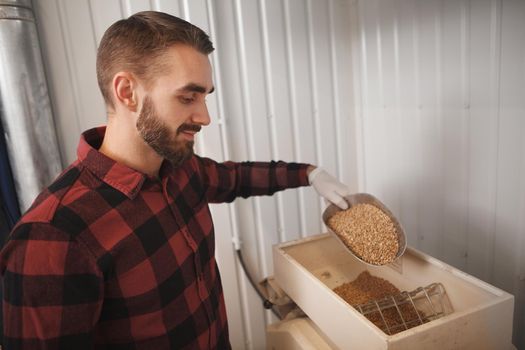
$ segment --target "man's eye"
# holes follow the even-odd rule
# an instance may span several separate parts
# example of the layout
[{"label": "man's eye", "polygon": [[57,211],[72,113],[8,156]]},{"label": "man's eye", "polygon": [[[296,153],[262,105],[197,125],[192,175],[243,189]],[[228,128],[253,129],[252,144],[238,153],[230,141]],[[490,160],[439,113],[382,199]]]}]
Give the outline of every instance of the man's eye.
[{"label": "man's eye", "polygon": [[193,102],[195,98],[189,97],[180,96],[179,99],[180,102],[184,104],[189,104]]}]

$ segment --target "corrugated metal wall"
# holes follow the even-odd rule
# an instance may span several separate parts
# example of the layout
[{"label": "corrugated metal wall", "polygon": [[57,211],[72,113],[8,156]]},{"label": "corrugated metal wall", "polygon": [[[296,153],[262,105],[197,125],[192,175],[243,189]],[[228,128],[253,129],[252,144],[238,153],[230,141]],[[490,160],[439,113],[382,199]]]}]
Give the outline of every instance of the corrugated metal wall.
[{"label": "corrugated metal wall", "polygon": [[[320,164],[355,189],[376,194],[400,217],[412,245],[516,295],[515,344],[525,349],[525,336],[516,330],[525,328],[525,108],[525,0],[191,0],[167,1],[34,0],[40,23],[53,102],[62,151],[68,162],[74,159],[78,134],[84,129],[106,122],[103,104],[97,88],[94,63],[97,44],[106,28],[115,20],[144,9],[162,10],[186,18],[210,32],[218,50],[212,56],[217,92],[208,100],[213,122],[198,140],[199,152],[217,159],[272,159],[297,160]],[[271,244],[319,232],[322,204],[311,189],[285,192],[270,198],[239,200],[233,205],[214,206],[218,256],[222,271],[234,348],[263,348],[265,323],[271,320],[239,269],[231,245],[231,235],[239,234],[250,270],[259,278],[272,274]]]},{"label": "corrugated metal wall", "polygon": [[412,245],[467,272],[514,294],[516,298],[514,340],[518,348],[525,349],[525,164],[525,0],[399,0],[393,1],[367,0],[355,2],[352,7],[352,47],[356,74],[359,150],[360,188],[381,197],[403,223]]},{"label": "corrugated metal wall", "polygon": [[[355,153],[352,138],[348,137],[355,128],[351,126],[350,81],[351,58],[349,48],[347,19],[349,7],[347,1],[255,1],[237,0],[216,2],[217,34],[217,48],[223,82],[228,141],[233,159],[289,159],[320,164],[356,188]],[[260,279],[272,274],[271,246],[275,243],[321,232],[320,200],[311,188],[289,191],[270,197],[235,201],[234,231],[238,232],[243,243],[243,254],[252,273]],[[265,323],[271,320],[270,314],[262,312],[259,299],[240,273],[243,314],[247,344],[257,349],[263,347]]]}]

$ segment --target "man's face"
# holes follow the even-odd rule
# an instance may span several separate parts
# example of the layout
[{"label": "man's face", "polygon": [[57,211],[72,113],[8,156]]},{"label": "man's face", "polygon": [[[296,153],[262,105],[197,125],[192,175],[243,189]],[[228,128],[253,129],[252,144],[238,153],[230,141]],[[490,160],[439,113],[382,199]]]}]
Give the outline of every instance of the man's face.
[{"label": "man's face", "polygon": [[202,125],[208,125],[210,121],[205,101],[206,95],[213,91],[213,87],[211,75],[211,66],[207,56],[200,53],[191,47],[181,45],[170,48],[163,59],[168,68],[165,73],[157,77],[142,102],[142,107],[136,122],[137,130],[144,141],[162,157],[172,162],[176,167],[193,155],[194,135],[200,130]]}]

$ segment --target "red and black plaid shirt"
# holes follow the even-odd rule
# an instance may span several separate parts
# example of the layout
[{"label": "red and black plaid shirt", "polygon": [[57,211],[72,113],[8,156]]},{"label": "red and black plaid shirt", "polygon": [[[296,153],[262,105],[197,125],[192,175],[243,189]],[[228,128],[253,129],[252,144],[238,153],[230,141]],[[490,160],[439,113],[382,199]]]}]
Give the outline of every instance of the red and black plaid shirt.
[{"label": "red and black plaid shirt", "polygon": [[268,195],[283,189],[307,185],[306,164],[275,162],[218,163],[212,160],[195,156],[176,169],[165,161],[160,170],[159,179],[155,179],[115,162],[98,151],[106,129],[99,128],[84,132],[78,147],[78,159],[59,176],[36,200],[14,229],[1,253],[0,266],[4,281],[3,311],[4,317],[4,346],[8,349],[216,349],[230,349],[223,292],[214,254],[214,230],[208,203],[229,202],[239,196]]}]

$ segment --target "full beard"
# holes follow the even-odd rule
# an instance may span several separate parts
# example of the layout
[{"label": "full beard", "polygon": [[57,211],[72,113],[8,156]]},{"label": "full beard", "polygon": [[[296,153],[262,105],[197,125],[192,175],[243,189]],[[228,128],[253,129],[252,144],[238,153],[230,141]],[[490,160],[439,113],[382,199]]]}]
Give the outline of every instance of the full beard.
[{"label": "full beard", "polygon": [[174,134],[165,123],[157,117],[153,103],[148,95],[144,99],[142,108],[136,123],[137,130],[145,142],[158,154],[165,159],[169,161],[175,166],[178,166],[193,156],[193,149],[194,141],[178,140],[177,137],[181,132],[187,129],[198,131],[199,126],[195,126],[181,125]]}]

